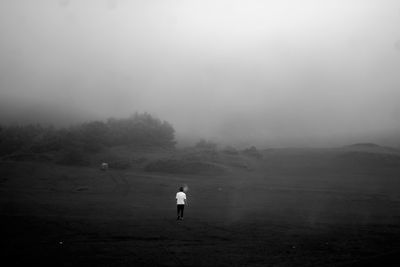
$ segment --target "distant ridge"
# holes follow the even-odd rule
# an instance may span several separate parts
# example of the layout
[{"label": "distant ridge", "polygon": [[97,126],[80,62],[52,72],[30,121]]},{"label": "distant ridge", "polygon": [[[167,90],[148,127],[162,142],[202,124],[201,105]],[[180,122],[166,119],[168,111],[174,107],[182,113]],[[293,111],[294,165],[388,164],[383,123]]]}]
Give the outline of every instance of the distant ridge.
[{"label": "distant ridge", "polygon": [[345,150],[356,151],[360,152],[379,153],[400,153],[400,150],[392,147],[384,146],[379,145],[374,143],[356,143],[344,147]]},{"label": "distant ridge", "polygon": [[374,143],[356,143],[354,144],[349,145],[346,147],[355,147],[359,148],[366,147],[364,148],[383,147],[379,145]]}]

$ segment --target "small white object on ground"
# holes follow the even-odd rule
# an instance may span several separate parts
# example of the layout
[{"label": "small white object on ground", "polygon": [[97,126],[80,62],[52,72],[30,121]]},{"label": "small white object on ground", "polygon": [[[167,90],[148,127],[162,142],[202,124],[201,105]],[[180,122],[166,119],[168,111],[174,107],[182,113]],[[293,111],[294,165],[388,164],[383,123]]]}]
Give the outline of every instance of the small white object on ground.
[{"label": "small white object on ground", "polygon": [[101,165],[101,169],[103,170],[107,170],[108,168],[108,163],[103,162]]}]

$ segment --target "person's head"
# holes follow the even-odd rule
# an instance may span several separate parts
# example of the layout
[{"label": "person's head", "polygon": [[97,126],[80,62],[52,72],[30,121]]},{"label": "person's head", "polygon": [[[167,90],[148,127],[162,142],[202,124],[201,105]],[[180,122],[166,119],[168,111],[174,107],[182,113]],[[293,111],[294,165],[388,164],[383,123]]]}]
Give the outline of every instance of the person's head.
[{"label": "person's head", "polygon": [[183,192],[184,190],[182,186],[181,188],[180,186],[179,191]]}]

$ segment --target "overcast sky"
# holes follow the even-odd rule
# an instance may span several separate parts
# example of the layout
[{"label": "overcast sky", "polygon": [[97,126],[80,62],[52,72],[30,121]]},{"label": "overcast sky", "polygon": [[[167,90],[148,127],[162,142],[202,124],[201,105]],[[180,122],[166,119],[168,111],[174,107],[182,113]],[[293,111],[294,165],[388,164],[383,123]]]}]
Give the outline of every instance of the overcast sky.
[{"label": "overcast sky", "polygon": [[355,142],[375,142],[392,145],[400,145],[400,0],[197,0],[139,0],[0,0],[0,119],[4,122],[28,122],[35,121],[66,124],[91,119],[104,119],[110,117],[126,117],[135,112],[148,112],[173,124],[180,140],[204,138],[224,143],[259,144],[266,146],[324,146],[339,145]]}]

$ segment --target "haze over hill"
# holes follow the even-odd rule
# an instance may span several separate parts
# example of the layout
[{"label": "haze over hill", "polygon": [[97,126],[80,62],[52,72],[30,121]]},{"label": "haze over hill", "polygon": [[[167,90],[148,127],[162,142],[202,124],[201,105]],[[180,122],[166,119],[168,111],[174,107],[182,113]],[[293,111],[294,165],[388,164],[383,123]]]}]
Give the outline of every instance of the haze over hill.
[{"label": "haze over hill", "polygon": [[51,123],[64,126],[72,123],[111,117],[126,117],[135,112],[148,112],[171,123],[175,127],[178,143],[192,142],[202,138],[210,139],[222,144],[259,145],[266,147],[293,146],[332,146],[363,142],[371,142],[386,145],[399,145],[400,127],[400,89],[400,3],[394,0],[344,1],[293,0],[277,1],[227,1],[125,1],[121,0],[97,1],[52,0],[34,1],[23,0],[19,1],[5,0],[0,5],[0,123],[34,122]]}]

